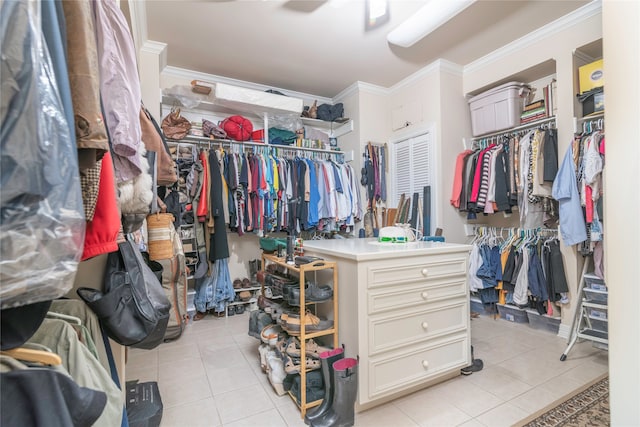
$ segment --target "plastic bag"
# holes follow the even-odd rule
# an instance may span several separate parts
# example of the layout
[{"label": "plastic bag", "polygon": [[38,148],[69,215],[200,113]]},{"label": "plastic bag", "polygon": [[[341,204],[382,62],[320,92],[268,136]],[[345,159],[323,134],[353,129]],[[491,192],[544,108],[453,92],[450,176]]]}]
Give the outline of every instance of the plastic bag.
[{"label": "plastic bag", "polygon": [[77,152],[62,105],[52,68],[51,60],[40,31],[34,24],[28,2],[2,2],[0,17],[2,90],[0,96],[0,299],[2,309],[58,298],[72,289],[84,242],[85,222],[78,169]]}]

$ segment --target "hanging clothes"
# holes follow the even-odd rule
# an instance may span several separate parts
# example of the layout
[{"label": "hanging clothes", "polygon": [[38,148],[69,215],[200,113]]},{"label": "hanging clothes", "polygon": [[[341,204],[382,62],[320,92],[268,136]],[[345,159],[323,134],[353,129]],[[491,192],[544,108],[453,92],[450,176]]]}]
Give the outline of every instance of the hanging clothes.
[{"label": "hanging clothes", "polygon": [[553,185],[552,194],[555,199],[559,201],[560,225],[560,230],[564,244],[569,246],[583,242],[587,239],[586,226],[582,212],[577,184],[577,179],[574,161],[574,155],[573,144],[570,144],[559,170]]},{"label": "hanging clothes", "polygon": [[210,187],[210,208],[211,206],[210,217],[214,222],[214,228],[211,237],[209,252],[209,260],[213,262],[222,259],[229,258],[229,253],[223,207],[222,199],[223,195],[222,177],[220,171],[216,153],[215,150],[210,150],[208,158],[209,165]]}]

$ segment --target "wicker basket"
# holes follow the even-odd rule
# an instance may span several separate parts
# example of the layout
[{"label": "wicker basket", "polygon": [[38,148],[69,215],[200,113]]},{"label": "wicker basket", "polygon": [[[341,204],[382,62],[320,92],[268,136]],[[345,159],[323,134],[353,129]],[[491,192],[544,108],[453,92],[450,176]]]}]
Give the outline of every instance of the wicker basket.
[{"label": "wicker basket", "polygon": [[176,234],[173,223],[174,219],[174,215],[167,213],[150,214],[147,218],[148,242],[148,251],[151,260],[171,259],[174,255],[172,236]]}]

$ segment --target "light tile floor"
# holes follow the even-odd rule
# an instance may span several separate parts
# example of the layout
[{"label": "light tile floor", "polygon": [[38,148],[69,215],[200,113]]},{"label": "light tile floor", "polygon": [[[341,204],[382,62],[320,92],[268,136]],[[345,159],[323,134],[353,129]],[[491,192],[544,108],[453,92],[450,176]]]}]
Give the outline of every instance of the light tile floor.
[{"label": "light tile floor", "polygon": [[[606,372],[608,368],[607,352],[593,347],[590,342],[578,343],[563,363],[558,359],[566,347],[566,340],[548,332],[535,330],[524,324],[516,324],[503,320],[482,316],[471,321],[471,335],[475,357],[484,360],[484,369],[469,376],[461,376],[369,410],[356,414],[356,426],[378,427],[425,426],[509,426],[550,404]],[[247,334],[249,313],[225,318],[207,317],[200,321],[189,324],[181,338],[173,343],[164,344],[153,350],[132,349],[129,353],[126,374],[127,380],[158,381],[164,408],[162,427],[304,426],[297,408],[288,396],[277,396],[260,367],[257,340]]]}]

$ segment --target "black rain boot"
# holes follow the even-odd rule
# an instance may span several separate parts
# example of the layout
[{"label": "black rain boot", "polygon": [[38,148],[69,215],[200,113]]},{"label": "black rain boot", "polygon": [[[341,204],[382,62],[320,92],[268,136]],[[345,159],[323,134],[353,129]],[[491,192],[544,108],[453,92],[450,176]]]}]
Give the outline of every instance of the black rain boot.
[{"label": "black rain boot", "polygon": [[345,358],[337,361],[333,364],[334,376],[334,396],[331,408],[318,418],[311,421],[311,427],[349,427],[354,425],[354,408],[357,392],[357,382],[358,360],[351,358]]},{"label": "black rain boot", "polygon": [[320,353],[319,357],[321,362],[325,393],[322,403],[317,407],[306,413],[304,420],[305,424],[309,424],[314,420],[320,417],[331,407],[334,391],[334,382],[333,363],[344,358],[344,352],[343,348],[337,348],[332,350]]}]

